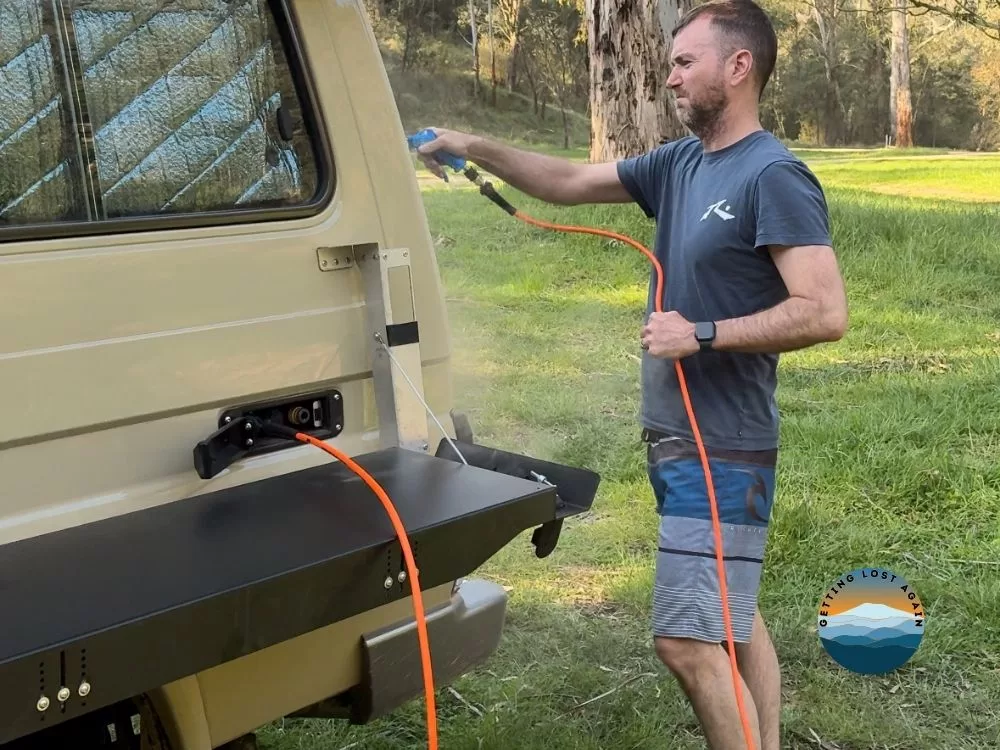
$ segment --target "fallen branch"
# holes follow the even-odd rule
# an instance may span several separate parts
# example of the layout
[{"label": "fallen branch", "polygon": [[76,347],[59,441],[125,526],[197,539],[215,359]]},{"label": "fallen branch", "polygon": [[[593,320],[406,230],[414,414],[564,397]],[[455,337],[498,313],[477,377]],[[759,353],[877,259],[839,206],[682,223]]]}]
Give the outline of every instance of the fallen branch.
[{"label": "fallen branch", "polygon": [[471,711],[481,718],[483,717],[483,712],[474,706],[457,691],[453,687],[449,686],[448,691],[466,707]]},{"label": "fallen branch", "polygon": [[[340,750],[352,750],[361,747],[365,742],[364,740],[360,741],[354,742],[339,749]],[[375,735],[372,739],[381,739],[387,737],[389,733],[384,731]]]},{"label": "fallen branch", "polygon": [[563,718],[572,712],[603,699],[626,687],[634,682],[646,677],[657,677],[656,673],[644,673],[634,676],[623,682],[617,686],[601,694],[587,700],[573,707],[556,718],[556,720]]},{"label": "fallen branch", "polygon": [[[1000,566],[1000,561],[992,560],[979,560],[955,558],[931,558],[927,556],[921,561],[928,565],[936,565],[942,562],[969,565],[994,566]],[[916,562],[922,562],[910,554],[904,554],[904,556],[909,558]]]}]

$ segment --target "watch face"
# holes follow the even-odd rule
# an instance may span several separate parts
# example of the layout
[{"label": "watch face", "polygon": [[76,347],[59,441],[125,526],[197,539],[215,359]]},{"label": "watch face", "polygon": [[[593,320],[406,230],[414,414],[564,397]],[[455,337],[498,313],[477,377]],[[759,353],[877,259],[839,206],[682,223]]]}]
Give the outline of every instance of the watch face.
[{"label": "watch face", "polygon": [[709,322],[700,322],[696,324],[695,337],[699,340],[711,340],[715,334],[715,327],[713,323]]}]

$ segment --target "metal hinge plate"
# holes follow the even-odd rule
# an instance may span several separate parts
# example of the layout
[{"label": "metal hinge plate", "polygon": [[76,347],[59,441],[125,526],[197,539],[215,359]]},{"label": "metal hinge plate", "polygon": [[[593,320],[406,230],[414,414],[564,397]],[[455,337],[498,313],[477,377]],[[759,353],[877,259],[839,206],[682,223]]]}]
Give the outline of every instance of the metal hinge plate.
[{"label": "metal hinge plate", "polygon": [[341,246],[339,247],[321,247],[317,248],[317,256],[319,267],[321,271],[331,271],[342,270],[354,267],[355,263],[354,256],[354,248],[351,246]]}]

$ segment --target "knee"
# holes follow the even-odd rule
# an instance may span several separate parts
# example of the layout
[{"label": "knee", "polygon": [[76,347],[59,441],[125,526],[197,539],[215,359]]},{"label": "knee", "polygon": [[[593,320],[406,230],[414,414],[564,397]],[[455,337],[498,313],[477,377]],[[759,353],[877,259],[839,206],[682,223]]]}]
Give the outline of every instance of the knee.
[{"label": "knee", "polygon": [[691,680],[699,671],[712,664],[712,650],[718,650],[718,645],[690,639],[678,638],[655,637],[654,644],[656,653],[661,662],[676,676],[683,682]]}]

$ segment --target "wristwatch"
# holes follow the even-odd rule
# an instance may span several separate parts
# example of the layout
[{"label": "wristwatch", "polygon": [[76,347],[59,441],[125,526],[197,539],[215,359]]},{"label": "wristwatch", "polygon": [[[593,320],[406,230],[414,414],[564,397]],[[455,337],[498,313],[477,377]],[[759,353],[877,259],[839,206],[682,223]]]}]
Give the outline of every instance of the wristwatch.
[{"label": "wristwatch", "polygon": [[716,323],[712,321],[705,321],[695,323],[695,339],[699,342],[701,351],[711,350],[716,336]]}]

